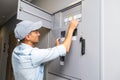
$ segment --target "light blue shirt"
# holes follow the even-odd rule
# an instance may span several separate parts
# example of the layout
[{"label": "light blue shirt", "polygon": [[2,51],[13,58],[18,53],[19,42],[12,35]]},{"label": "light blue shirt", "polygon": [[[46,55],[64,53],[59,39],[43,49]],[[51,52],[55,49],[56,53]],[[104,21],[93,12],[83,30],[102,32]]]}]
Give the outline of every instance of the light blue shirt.
[{"label": "light blue shirt", "polygon": [[15,79],[16,80],[43,80],[44,72],[44,67],[43,63],[47,62],[48,61],[52,60],[60,56],[65,56],[66,54],[66,50],[64,45],[60,45],[52,48],[45,49],[41,49],[34,47],[34,48],[26,44],[22,43],[16,47],[13,51],[12,56],[12,65],[14,73]]}]

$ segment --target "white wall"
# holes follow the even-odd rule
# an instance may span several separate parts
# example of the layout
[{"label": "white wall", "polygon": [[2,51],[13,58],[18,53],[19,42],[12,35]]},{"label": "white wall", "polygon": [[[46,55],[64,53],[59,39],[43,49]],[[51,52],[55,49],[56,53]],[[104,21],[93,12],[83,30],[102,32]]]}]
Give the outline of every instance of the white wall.
[{"label": "white wall", "polygon": [[105,71],[104,76],[104,80],[120,80],[120,0],[104,0],[104,69]]}]

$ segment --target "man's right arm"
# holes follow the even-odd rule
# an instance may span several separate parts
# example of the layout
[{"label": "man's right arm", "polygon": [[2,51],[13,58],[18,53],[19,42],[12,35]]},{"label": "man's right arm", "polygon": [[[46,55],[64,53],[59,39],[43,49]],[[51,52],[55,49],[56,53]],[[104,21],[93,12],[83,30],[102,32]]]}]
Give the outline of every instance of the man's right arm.
[{"label": "man's right arm", "polygon": [[66,52],[69,52],[71,44],[72,38],[73,33],[76,28],[78,24],[78,20],[73,20],[69,23],[69,27],[68,30],[67,35],[63,43],[62,43],[65,47],[66,48]]}]

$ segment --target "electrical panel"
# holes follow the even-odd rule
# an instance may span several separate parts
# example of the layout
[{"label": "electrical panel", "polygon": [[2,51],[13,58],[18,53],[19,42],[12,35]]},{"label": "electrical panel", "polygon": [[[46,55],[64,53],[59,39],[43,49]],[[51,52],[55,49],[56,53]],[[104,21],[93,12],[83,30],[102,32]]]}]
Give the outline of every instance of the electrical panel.
[{"label": "electrical panel", "polygon": [[[52,77],[59,77],[64,78],[60,80],[65,80],[63,79],[71,80],[99,80],[99,68],[100,70],[99,63],[99,42],[96,41],[99,41],[99,38],[93,35],[99,35],[99,26],[90,26],[94,24],[88,23],[86,21],[86,16],[89,18],[89,15],[86,15],[85,9],[86,5],[83,4],[85,4],[84,1],[82,1],[73,6],[66,8],[62,10],[57,13],[55,13],[53,17],[54,21],[52,33],[52,44],[54,44],[56,38],[60,37],[61,36],[61,32],[63,32],[67,33],[67,30],[69,26],[69,22],[73,19],[77,19],[79,20],[79,24],[77,28],[77,29],[74,30],[72,38],[72,42],[71,46],[70,51],[65,57],[58,58],[52,61],[48,66],[48,74],[47,79],[49,80],[52,74]],[[91,29],[95,29],[94,33],[93,30]],[[96,20],[92,19],[94,20],[92,21],[98,21]],[[56,79],[52,78],[54,79],[52,80],[58,80]],[[63,36],[62,39],[64,40]],[[95,25],[97,25],[96,22]],[[97,16],[99,15],[94,15]],[[95,33],[97,34],[92,34]],[[94,58],[92,57],[95,56]]]},{"label": "electrical panel", "polygon": [[[52,61],[49,66],[48,69],[48,74],[54,75],[55,77],[55,75],[67,78],[71,80],[71,79],[76,80],[82,80],[81,73],[81,69],[78,67],[81,67],[81,63],[80,63],[82,55],[81,52],[81,42],[79,41],[81,34],[80,36],[81,30],[81,25],[78,25],[77,29],[74,30],[72,38],[72,44],[70,50],[70,52],[65,56],[61,56],[63,57],[57,58],[58,59]],[[82,14],[81,10],[82,6],[81,8],[81,3],[80,1],[79,5],[78,5],[74,7],[70,7],[64,10],[57,13],[56,13],[54,17],[57,15],[58,22],[55,20],[56,23],[53,24],[59,23],[61,26],[58,27],[54,26],[52,27],[55,27],[53,31],[52,30],[54,37],[53,39],[55,39],[56,38],[60,36],[60,34],[63,41],[63,38],[65,38],[65,31],[67,34],[67,30],[69,26],[69,22],[73,19],[78,19],[81,24],[82,18]],[[59,15],[59,19],[58,20],[58,15]],[[53,40],[53,41],[54,44],[54,40]],[[55,19],[57,18],[53,18]],[[61,18],[61,22],[60,20]],[[64,37],[62,37],[63,35]],[[77,69],[74,69],[75,68]]]},{"label": "electrical panel", "polygon": [[[93,8],[92,5],[88,5],[89,1],[81,1],[57,12],[53,14],[49,14],[49,13],[44,11],[44,10],[39,9],[35,6],[23,0],[19,0],[20,4],[17,6],[19,6],[18,11],[18,19],[23,20],[31,20],[36,21],[40,20],[45,23],[43,23],[43,27],[47,28],[48,29],[43,29],[41,30],[44,36],[41,36],[42,43],[39,43],[37,46],[41,48],[53,47],[55,42],[56,38],[61,37],[60,43],[61,41],[61,44],[64,40],[69,26],[69,22],[73,19],[77,19],[79,20],[79,24],[77,28],[74,30],[72,38],[72,42],[71,46],[70,51],[66,56],[62,56],[57,58],[49,63],[46,68],[46,74],[45,76],[46,80],[101,80],[99,79],[100,75],[100,68],[99,61],[100,63],[99,53],[100,43],[99,38],[100,32],[98,24],[99,24],[99,15],[97,11],[96,11],[99,7],[98,8],[98,4],[93,4],[97,7],[95,9],[91,9]],[[95,17],[93,18],[89,15],[91,14],[96,14],[94,15]]]}]

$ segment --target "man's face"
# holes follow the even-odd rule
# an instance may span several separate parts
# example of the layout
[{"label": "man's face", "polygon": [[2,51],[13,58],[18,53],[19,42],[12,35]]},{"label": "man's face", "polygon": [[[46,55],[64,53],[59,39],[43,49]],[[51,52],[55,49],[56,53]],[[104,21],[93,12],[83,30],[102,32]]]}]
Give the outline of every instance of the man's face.
[{"label": "man's face", "polygon": [[40,34],[38,30],[35,30],[29,33],[30,41],[33,43],[38,43],[39,41]]}]

